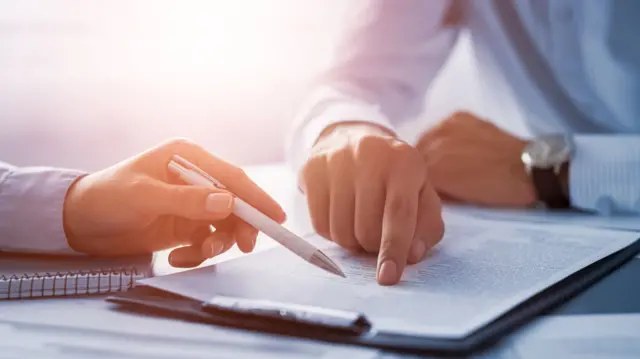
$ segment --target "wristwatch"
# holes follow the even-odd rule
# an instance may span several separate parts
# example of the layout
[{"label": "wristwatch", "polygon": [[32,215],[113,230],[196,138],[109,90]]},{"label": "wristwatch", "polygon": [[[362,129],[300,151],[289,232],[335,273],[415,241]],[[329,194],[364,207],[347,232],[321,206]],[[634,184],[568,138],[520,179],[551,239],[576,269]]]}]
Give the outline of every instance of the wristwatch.
[{"label": "wristwatch", "polygon": [[572,142],[569,136],[561,134],[552,134],[538,137],[529,142],[525,147],[521,155],[521,159],[525,166],[526,171],[531,178],[537,193],[538,198],[547,208],[558,209],[566,208],[570,207],[570,201],[568,195],[563,188],[561,176],[561,172],[566,169],[573,153],[573,147]]}]

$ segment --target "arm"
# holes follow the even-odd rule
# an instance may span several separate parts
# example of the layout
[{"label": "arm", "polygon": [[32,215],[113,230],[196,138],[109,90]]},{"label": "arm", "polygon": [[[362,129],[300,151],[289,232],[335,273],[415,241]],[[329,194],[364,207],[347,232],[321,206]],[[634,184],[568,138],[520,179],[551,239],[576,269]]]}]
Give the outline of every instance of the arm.
[{"label": "arm", "polygon": [[289,141],[289,159],[297,171],[307,159],[310,149],[324,130],[333,124],[349,121],[366,121],[392,130],[393,126],[418,114],[421,109],[425,91],[450,53],[458,34],[457,28],[446,26],[448,16],[452,14],[454,1],[445,0],[430,1],[418,0],[379,0],[373,1],[366,11],[360,13],[353,30],[348,32],[337,52],[338,56],[326,73],[321,76],[317,87],[300,111]]},{"label": "arm", "polygon": [[0,250],[13,251],[22,251],[71,252],[67,242],[63,226],[63,204],[68,189],[71,185],[82,173],[77,171],[57,169],[42,167],[18,168],[0,161]]},{"label": "arm", "polygon": [[[25,251],[73,253],[82,253],[99,256],[141,255],[180,246],[177,252],[169,255],[170,264],[181,266],[194,266],[209,258],[223,253],[236,244],[242,252],[252,252],[259,230],[232,216],[234,197],[241,198],[277,222],[284,223],[285,215],[281,207],[239,168],[211,154],[196,144],[186,139],[175,139],[161,144],[119,163],[88,175],[75,171],[42,167],[19,168],[0,162],[0,251]],[[183,181],[167,176],[167,166],[175,154],[198,164],[205,171],[227,185],[230,191],[206,186],[185,186]]]},{"label": "arm", "polygon": [[399,281],[407,263],[416,263],[442,238],[444,229],[441,215],[439,198],[428,182],[422,156],[415,148],[397,138],[393,133],[394,125],[420,112],[425,91],[450,52],[458,31],[444,26],[454,0],[377,0],[368,2],[367,12],[361,12],[355,30],[350,32],[338,53],[339,57],[321,79],[317,90],[299,115],[290,142],[290,160],[300,180],[300,188],[305,194],[313,227],[318,234],[350,250],[363,250],[373,253],[378,252],[377,279],[381,285],[392,285]]},{"label": "arm", "polygon": [[570,198],[573,206],[581,209],[608,214],[613,213],[628,212],[640,214],[640,135],[619,135],[578,135],[574,137],[575,152],[570,164],[568,178]]}]

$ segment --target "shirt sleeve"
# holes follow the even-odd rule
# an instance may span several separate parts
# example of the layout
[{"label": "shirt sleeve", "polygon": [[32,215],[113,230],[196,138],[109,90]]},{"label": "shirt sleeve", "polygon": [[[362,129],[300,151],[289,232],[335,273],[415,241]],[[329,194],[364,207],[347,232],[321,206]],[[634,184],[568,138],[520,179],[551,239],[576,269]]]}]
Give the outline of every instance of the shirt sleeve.
[{"label": "shirt sleeve", "polygon": [[310,149],[324,129],[333,124],[346,121],[363,121],[378,124],[394,132],[394,126],[419,114],[421,110],[426,90],[451,52],[458,35],[458,28],[454,25],[449,26],[448,21],[456,10],[451,0],[376,0],[368,3],[368,7],[359,13],[354,22],[354,26],[347,30],[344,37],[328,70],[320,76],[313,90],[296,117],[288,142],[288,159],[296,171],[306,161]]},{"label": "shirt sleeve", "polygon": [[78,171],[40,167],[34,167],[18,168],[0,161],[0,251],[41,252],[48,252],[75,253],[68,245],[63,226],[63,205],[67,191],[73,182],[84,174]]},{"label": "shirt sleeve", "polygon": [[569,174],[569,188],[572,205],[581,209],[598,212],[604,214],[627,213],[640,214],[640,135],[620,135],[575,135],[574,140],[575,152],[570,163]]}]

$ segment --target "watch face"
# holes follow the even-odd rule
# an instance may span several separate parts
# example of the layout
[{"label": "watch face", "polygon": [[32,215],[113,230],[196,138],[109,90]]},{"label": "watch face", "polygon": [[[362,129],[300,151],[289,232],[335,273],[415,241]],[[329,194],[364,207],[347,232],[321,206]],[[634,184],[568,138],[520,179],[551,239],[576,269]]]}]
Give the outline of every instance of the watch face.
[{"label": "watch face", "polygon": [[528,144],[522,154],[522,160],[527,167],[546,168],[556,167],[569,160],[572,149],[570,142],[564,135],[551,135],[538,138]]}]

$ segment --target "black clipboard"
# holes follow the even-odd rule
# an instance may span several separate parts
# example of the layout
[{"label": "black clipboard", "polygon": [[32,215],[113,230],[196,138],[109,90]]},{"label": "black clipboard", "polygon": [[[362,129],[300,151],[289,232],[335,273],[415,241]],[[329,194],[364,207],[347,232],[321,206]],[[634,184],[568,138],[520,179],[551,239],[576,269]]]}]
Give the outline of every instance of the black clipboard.
[{"label": "black clipboard", "polygon": [[359,345],[405,352],[447,355],[463,355],[486,349],[503,337],[539,315],[544,314],[564,303],[630,260],[640,252],[640,238],[630,245],[580,270],[530,298],[493,321],[462,339],[447,339],[416,336],[380,331],[361,313],[338,311],[286,303],[267,302],[226,297],[215,297],[204,303],[142,285],[123,293],[108,297],[107,301],[118,304],[120,309],[233,328],[291,336],[338,343]]}]

